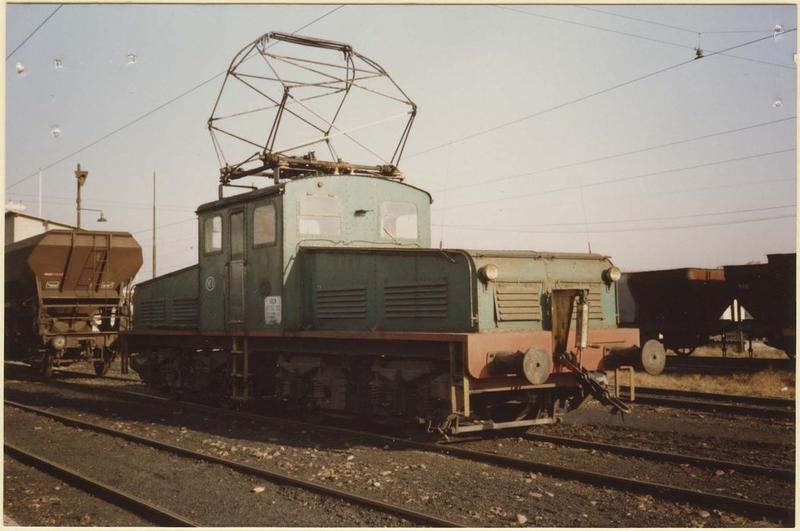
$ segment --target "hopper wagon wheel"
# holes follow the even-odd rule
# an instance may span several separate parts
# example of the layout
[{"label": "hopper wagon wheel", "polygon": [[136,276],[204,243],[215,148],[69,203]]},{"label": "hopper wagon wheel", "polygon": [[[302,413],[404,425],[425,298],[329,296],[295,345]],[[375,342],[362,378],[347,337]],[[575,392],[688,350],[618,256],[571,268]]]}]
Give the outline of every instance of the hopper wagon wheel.
[{"label": "hopper wagon wheel", "polygon": [[54,365],[53,360],[54,357],[52,353],[48,351],[42,355],[41,361],[36,368],[42,377],[46,378],[50,378],[53,373],[53,369]]},{"label": "hopper wagon wheel", "polygon": [[95,376],[105,376],[111,364],[115,357],[115,353],[111,349],[101,348],[97,348],[94,352],[95,358],[102,358],[93,362]]}]

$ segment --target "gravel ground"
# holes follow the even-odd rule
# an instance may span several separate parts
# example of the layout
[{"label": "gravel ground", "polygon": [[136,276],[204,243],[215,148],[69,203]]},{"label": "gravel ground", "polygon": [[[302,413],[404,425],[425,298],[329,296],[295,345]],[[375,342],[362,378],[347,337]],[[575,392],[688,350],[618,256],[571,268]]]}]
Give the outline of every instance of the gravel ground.
[{"label": "gravel ground", "polygon": [[753,446],[768,444],[788,445],[794,448],[795,440],[795,421],[790,419],[777,419],[725,413],[700,412],[666,407],[635,404],[631,413],[623,416],[609,414],[609,409],[590,399],[579,408],[567,414],[563,424],[576,425],[611,426],[623,429],[655,432],[659,438],[663,434],[671,434],[694,437],[723,439],[751,444]]},{"label": "gravel ground", "polygon": [[[681,526],[775,526],[778,522],[756,521],[726,512],[708,510],[690,504],[670,502],[581,483],[521,472],[425,452],[376,446],[374,442],[322,431],[276,426],[266,421],[260,423],[191,412],[172,404],[146,406],[50,387],[6,384],[6,397],[27,403],[58,404],[59,411],[171,442],[260,466],[298,475],[307,479],[341,487],[474,526],[612,526],[616,527]],[[293,514],[281,524],[299,525]],[[675,464],[671,473],[684,472]],[[178,473],[167,467],[170,475]]]},{"label": "gravel ground", "polygon": [[592,449],[571,448],[547,442],[532,441],[521,438],[507,438],[502,440],[487,440],[465,443],[461,447],[560,466],[571,467],[645,481],[667,484],[692,489],[700,488],[705,491],[768,503],[792,506],[794,502],[794,482],[770,478],[760,474],[747,474],[728,469],[711,469],[684,464],[657,462],[642,458],[617,455]]},{"label": "gravel ground", "polygon": [[[99,499],[55,478],[6,455],[4,459],[4,511],[4,525],[39,526],[149,526],[153,524],[123,509]],[[10,523],[5,520],[6,516],[12,516],[14,523]]]},{"label": "gravel ground", "polygon": [[[693,429],[690,433],[662,430],[658,416],[652,412],[649,424],[642,422],[635,425],[603,424],[599,416],[594,419],[596,423],[584,422],[568,422],[537,428],[540,433],[657,450],[773,467],[794,469],[795,463],[795,447],[793,430],[786,432],[781,424],[777,426],[778,434],[774,434],[775,426],[761,432],[764,438],[772,441],[759,440],[753,437],[747,419],[740,419],[738,423],[706,414],[679,413],[679,418],[696,417],[687,419],[687,424],[696,419],[705,421],[705,432]],[[742,426],[741,431],[728,432],[730,424]],[[753,429],[764,428],[759,420]]]},{"label": "gravel ground", "polygon": [[[321,526],[388,526],[411,525],[405,520],[293,487],[279,485],[230,470],[221,465],[197,461],[103,434],[66,426],[56,421],[10,407],[4,409],[7,440],[57,462],[68,460],[70,467],[99,480],[174,511],[207,526],[283,526],[290,522],[294,526],[314,527]],[[97,459],[101,451],[103,458]]]}]

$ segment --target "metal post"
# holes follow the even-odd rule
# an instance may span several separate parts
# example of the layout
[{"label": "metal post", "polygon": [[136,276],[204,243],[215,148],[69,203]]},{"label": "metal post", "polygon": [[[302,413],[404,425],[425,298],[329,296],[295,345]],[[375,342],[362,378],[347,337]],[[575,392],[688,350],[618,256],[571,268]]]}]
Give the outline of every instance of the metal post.
[{"label": "metal post", "polygon": [[[80,179],[78,176],[77,180],[77,184],[76,207],[77,216],[76,224],[77,228],[80,228],[81,224],[81,186]],[[76,176],[80,168],[80,165],[78,165],[78,171],[76,171]]]},{"label": "metal post", "polygon": [[38,177],[38,215],[41,219],[43,217],[42,196],[42,170],[40,167]]},{"label": "metal post", "polygon": [[152,277],[155,278],[156,276],[156,174],[157,173],[153,172],[153,197],[152,220]]},{"label": "metal post", "polygon": [[74,173],[77,181],[76,207],[77,221],[77,228],[80,228],[81,222],[81,189],[84,184],[86,179],[88,176],[88,171],[82,170],[80,164],[77,164],[77,168]]}]

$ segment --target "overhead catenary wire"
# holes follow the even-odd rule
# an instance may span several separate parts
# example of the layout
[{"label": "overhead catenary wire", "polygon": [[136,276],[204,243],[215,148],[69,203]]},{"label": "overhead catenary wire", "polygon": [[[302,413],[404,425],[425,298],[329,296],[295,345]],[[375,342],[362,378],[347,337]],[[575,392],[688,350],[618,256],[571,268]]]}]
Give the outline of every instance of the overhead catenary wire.
[{"label": "overhead catenary wire", "polygon": [[[621,157],[688,143],[746,131],[757,128],[797,119],[796,116],[789,117],[716,132],[685,139],[678,140],[619,153],[573,162],[558,165],[522,173],[514,174],[492,179],[493,185],[499,182],[555,171],[587,164],[615,159]],[[486,181],[473,183],[462,184],[431,190],[432,193],[477,187],[486,187]]]},{"label": "overhead catenary wire", "polygon": [[[42,167],[41,170],[47,170],[96,145],[146,118],[208,84],[216,79],[225,75],[227,70],[210,77],[155,107],[120,126],[108,133],[76,150],[65,156]],[[340,5],[321,15],[297,29],[292,33],[296,33],[331,15],[345,6]],[[10,189],[20,184],[37,175],[40,169],[10,184],[6,189]]]},{"label": "overhead catenary wire", "polygon": [[31,38],[38,32],[38,30],[44,26],[63,6],[63,4],[59,4],[48,16],[27,35],[6,57],[6,61],[15,53]]},{"label": "overhead catenary wire", "polygon": [[[588,223],[592,225],[618,224],[621,223],[636,223],[652,221],[666,221],[704,217],[761,212],[797,207],[796,203],[777,205],[757,208],[740,209],[712,212],[707,212],[672,216],[668,216],[641,218],[634,218],[615,220],[594,220],[575,222],[537,223],[518,225],[495,225],[494,227],[500,229],[509,229],[539,227],[578,226],[582,226]],[[480,228],[480,225],[459,225],[460,227],[469,228]]]},{"label": "overhead catenary wire", "polygon": [[587,233],[596,234],[635,232],[646,232],[691,229],[734,225],[783,219],[796,218],[796,213],[792,214],[719,222],[656,227],[640,227],[628,228],[576,230],[560,230],[544,229],[538,230],[516,229],[502,229],[491,227],[464,227],[457,225],[447,225],[448,229],[510,233],[553,234],[583,234]]},{"label": "overhead catenary wire", "polygon": [[[152,205],[148,205],[143,203],[136,203],[99,199],[94,199],[90,202],[96,206],[105,206],[108,208],[139,209],[152,209]],[[195,211],[195,207],[175,205],[158,205],[159,210],[178,211],[180,212]],[[44,203],[55,204],[64,204],[65,201],[74,201],[74,197],[56,196],[48,196],[48,199],[43,200]],[[34,198],[38,197],[37,194],[25,193],[9,193],[8,197],[19,198],[25,197]]]},{"label": "overhead catenary wire", "polygon": [[[588,94],[524,116],[442,143],[406,156],[406,160],[441,149],[448,146],[456,144],[479,137],[510,126],[515,125],[552,112],[622,88],[689,64],[698,62],[698,59],[692,58],[654,71]],[[755,39],[714,52],[708,52],[700,61],[704,60],[727,51],[747,46],[763,41],[773,37],[767,36]],[[796,31],[796,27],[784,32],[789,33]]]},{"label": "overhead catenary wire", "polygon": [[771,33],[775,29],[761,30],[754,30],[750,29],[746,30],[702,31],[695,29],[691,29],[663,23],[641,18],[603,10],[586,6],[575,5],[576,8],[599,13],[610,16],[626,19],[677,30],[695,34],[699,33],[708,34],[725,34],[748,33]]},{"label": "overhead catenary wire", "polygon": [[[629,176],[586,183],[581,186],[585,187],[592,187],[628,181],[655,176],[679,172],[754,159],[777,155],[796,151],[796,147],[779,150],[708,162],[687,166],[656,171]],[[448,209],[461,208],[511,199],[517,199],[578,189],[578,185],[572,185],[563,187],[538,191],[524,194],[514,193],[513,197],[504,197],[480,200],[468,203],[464,203],[439,207],[441,209]]]},{"label": "overhead catenary wire", "polygon": [[[693,49],[693,46],[636,34],[566,19],[523,10],[508,6],[494,6],[498,8],[530,16],[547,19],[600,31],[611,33],[638,39],[686,49]],[[795,67],[791,65],[786,65],[758,59],[723,53],[721,55],[735,59],[751,62],[764,64],[770,66],[793,70]],[[769,33],[771,37],[775,33],[772,30],[768,31],[762,31],[758,33]],[[704,33],[695,31],[694,34]]]},{"label": "overhead catenary wire", "polygon": [[[186,223],[197,220],[196,216],[191,218],[188,218],[166,224],[160,225],[155,228],[163,228]],[[149,227],[144,229],[134,231],[130,231],[130,234],[137,234],[145,232],[151,232],[153,227]]]}]

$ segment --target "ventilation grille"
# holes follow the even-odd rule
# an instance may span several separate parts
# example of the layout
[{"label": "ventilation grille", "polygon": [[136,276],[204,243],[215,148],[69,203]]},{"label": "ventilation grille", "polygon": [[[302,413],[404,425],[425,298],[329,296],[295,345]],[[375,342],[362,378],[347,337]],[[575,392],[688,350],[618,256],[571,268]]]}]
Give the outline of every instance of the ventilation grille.
[{"label": "ventilation grille", "polygon": [[197,323],[199,314],[198,307],[198,303],[197,299],[192,298],[188,299],[174,299],[172,302],[171,314],[172,322],[179,325],[193,325]]},{"label": "ventilation grille", "polygon": [[391,319],[407,318],[412,319],[435,318],[447,318],[448,312],[448,297],[447,282],[433,282],[406,284],[384,285],[384,307],[385,317]]},{"label": "ventilation grille", "polygon": [[[589,309],[589,319],[603,320],[601,282],[562,281],[558,283],[558,288],[569,289],[589,289],[588,297]],[[575,313],[573,310],[573,321],[575,318]]]},{"label": "ventilation grille", "polygon": [[356,288],[317,289],[316,294],[316,303],[314,309],[314,313],[317,319],[363,319],[367,317],[366,288]]},{"label": "ventilation grille", "polygon": [[497,283],[495,293],[495,308],[498,321],[542,321],[542,312],[540,299],[542,287],[542,283],[521,283],[509,284]]},{"label": "ventilation grille", "polygon": [[148,325],[156,325],[163,324],[166,320],[166,308],[165,299],[154,299],[142,301],[136,306],[135,311],[136,318],[141,324]]}]

